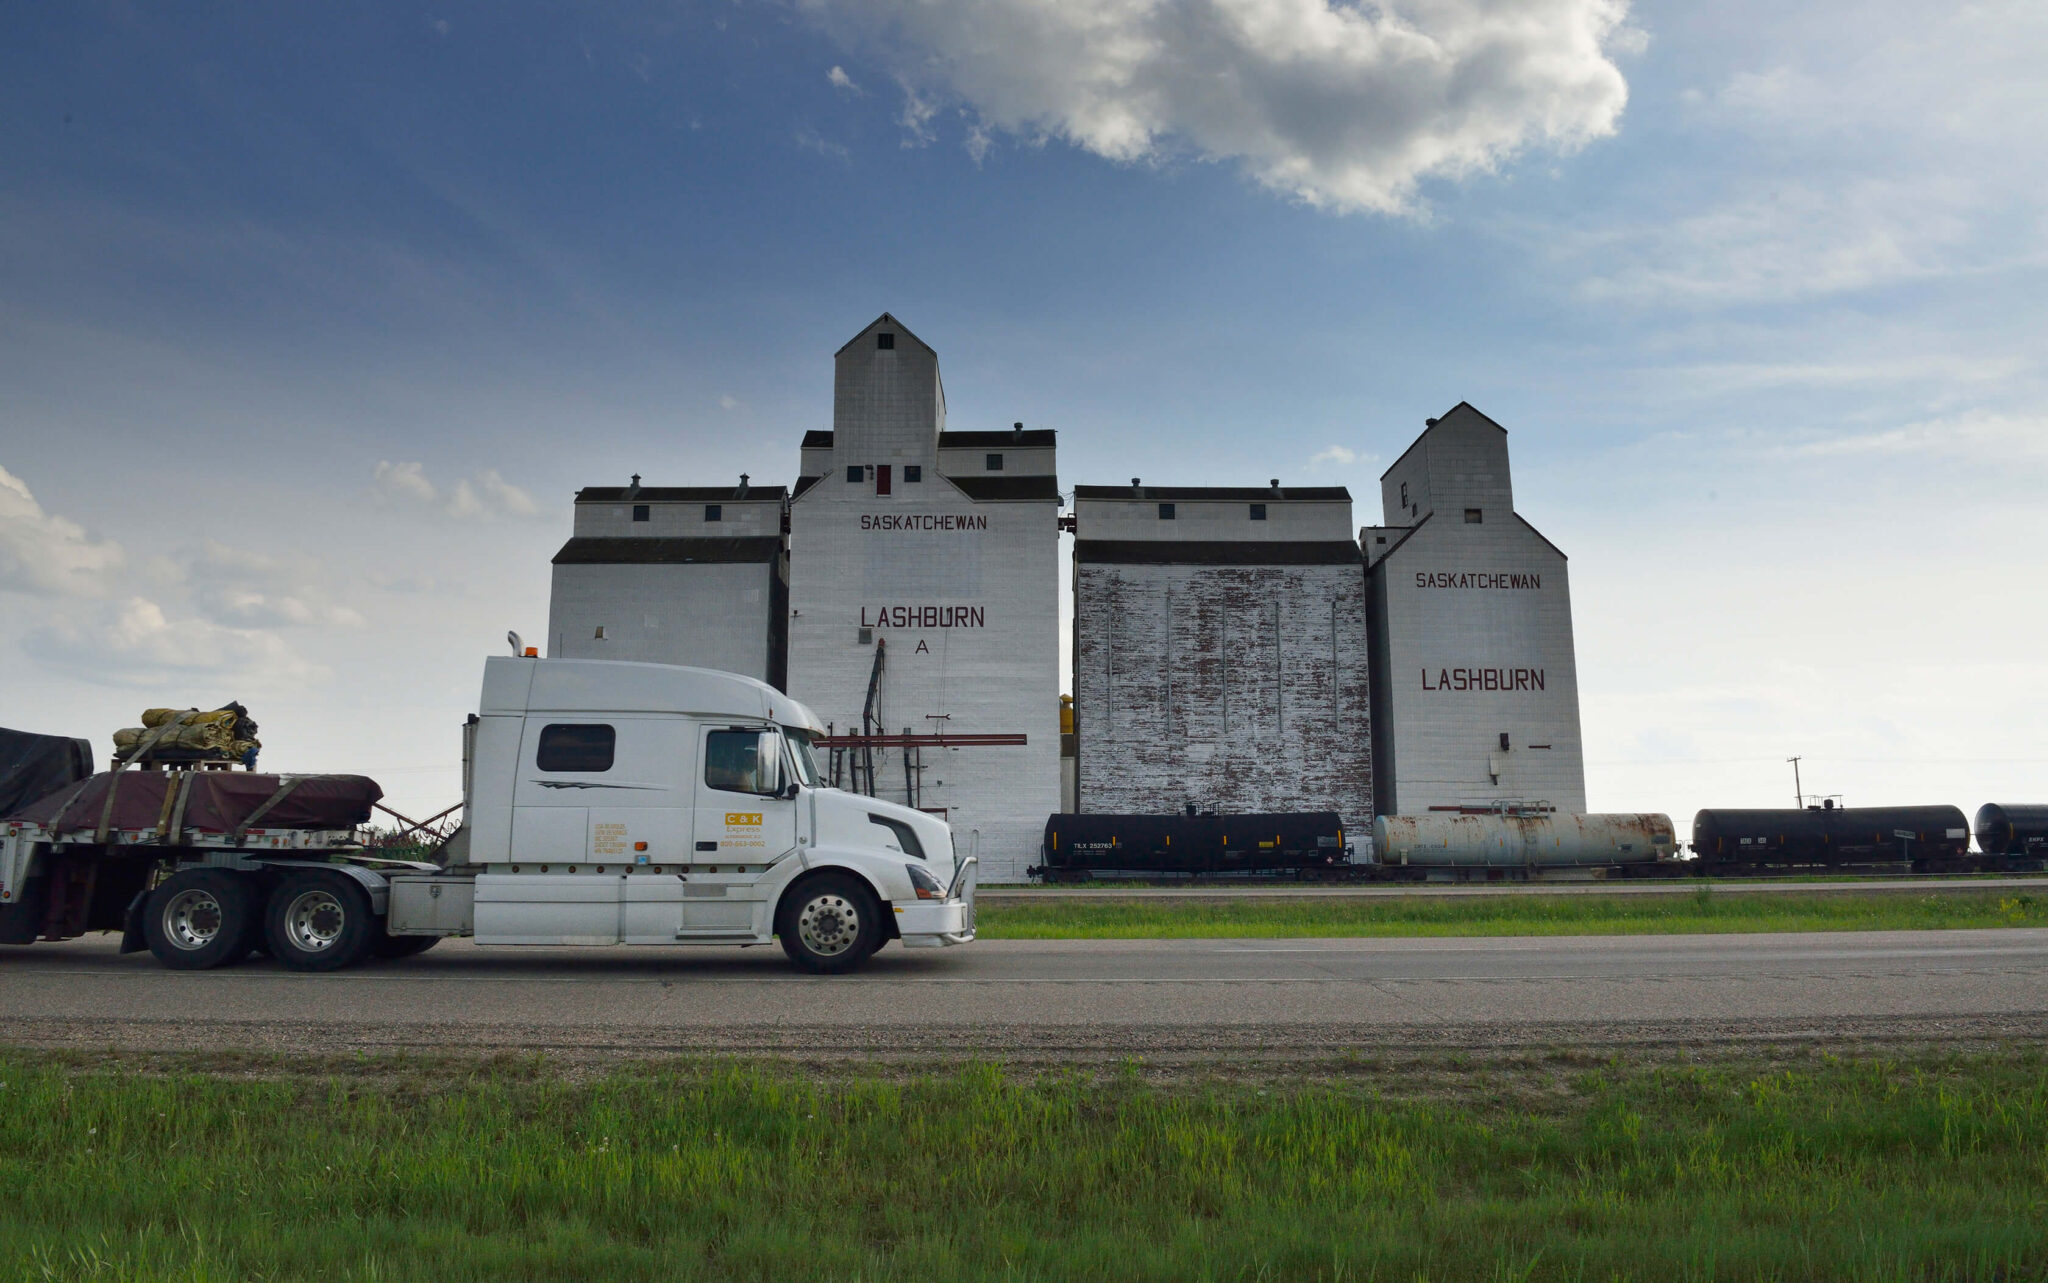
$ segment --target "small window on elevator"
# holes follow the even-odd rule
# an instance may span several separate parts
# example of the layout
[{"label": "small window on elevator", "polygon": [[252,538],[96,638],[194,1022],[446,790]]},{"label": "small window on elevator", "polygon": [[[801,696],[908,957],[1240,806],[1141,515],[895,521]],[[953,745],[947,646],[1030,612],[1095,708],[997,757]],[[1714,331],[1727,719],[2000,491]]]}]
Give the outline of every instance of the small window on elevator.
[{"label": "small window on elevator", "polygon": [[708,523],[722,522],[722,504],[706,504],[704,510],[704,521]]},{"label": "small window on elevator", "polygon": [[1478,508],[1466,508],[1464,512],[1464,524],[1481,524],[1483,519],[1483,510]]},{"label": "small window on elevator", "polygon": [[904,465],[902,470],[903,474],[902,478],[905,483],[921,483],[922,475],[921,465]]},{"label": "small window on elevator", "polygon": [[849,465],[846,470],[846,481],[850,484],[859,484],[865,481],[865,465]]},{"label": "small window on elevator", "polygon": [[1173,502],[1162,502],[1157,505],[1158,519],[1163,520],[1176,520],[1176,508]]},{"label": "small window on elevator", "polygon": [[1267,505],[1263,503],[1251,503],[1249,507],[1249,519],[1253,521],[1267,521]]},{"label": "small window on elevator", "polygon": [[878,350],[893,350],[895,346],[895,335],[891,332],[879,332],[876,336],[876,346]]},{"label": "small window on elevator", "polygon": [[635,522],[648,522],[650,518],[650,505],[644,504],[633,504],[631,520]]},{"label": "small window on elevator", "polygon": [[1000,453],[988,453],[985,458],[985,467],[987,471],[999,471],[1004,470],[1004,456]]}]

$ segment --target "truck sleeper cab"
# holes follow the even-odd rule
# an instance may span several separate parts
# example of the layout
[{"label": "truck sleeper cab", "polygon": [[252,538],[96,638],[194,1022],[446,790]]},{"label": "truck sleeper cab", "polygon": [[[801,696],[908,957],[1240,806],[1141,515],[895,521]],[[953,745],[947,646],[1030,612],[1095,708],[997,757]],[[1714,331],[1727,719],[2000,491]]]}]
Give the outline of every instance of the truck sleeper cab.
[{"label": "truck sleeper cab", "polygon": [[[805,706],[762,683],[723,672],[654,664],[494,656],[488,661],[468,759],[467,866],[474,872],[473,935],[486,945],[764,944],[778,938],[797,965],[818,972],[851,970],[891,937],[913,948],[966,943],[974,936],[972,860],[957,859],[946,824],[913,809],[824,787],[810,744],[823,731]],[[393,934],[416,930],[403,876],[394,882]]]}]

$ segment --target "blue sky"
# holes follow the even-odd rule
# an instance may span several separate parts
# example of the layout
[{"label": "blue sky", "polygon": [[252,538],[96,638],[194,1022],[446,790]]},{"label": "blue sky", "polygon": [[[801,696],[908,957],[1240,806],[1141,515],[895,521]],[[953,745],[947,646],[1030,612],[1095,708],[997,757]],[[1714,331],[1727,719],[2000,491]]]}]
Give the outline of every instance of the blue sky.
[{"label": "blue sky", "polygon": [[1376,522],[1376,476],[1432,415],[1465,398],[1510,428],[1520,510],[1571,555],[1593,805],[1666,810],[1790,800],[1785,756],[1806,754],[1808,786],[1858,802],[2048,798],[2043,369],[2048,19],[2038,5],[1451,3],[1334,8],[1320,0],[796,0],[655,5],[33,6],[11,16],[0,64],[0,723],[100,738],[150,703],[251,702],[279,769],[372,769],[402,803],[438,809],[482,654],[545,623],[547,567],[579,484],[790,479],[802,430],[829,425],[830,352],[885,308],[941,350],[954,427],[1057,427],[1064,482],[1345,483]]}]

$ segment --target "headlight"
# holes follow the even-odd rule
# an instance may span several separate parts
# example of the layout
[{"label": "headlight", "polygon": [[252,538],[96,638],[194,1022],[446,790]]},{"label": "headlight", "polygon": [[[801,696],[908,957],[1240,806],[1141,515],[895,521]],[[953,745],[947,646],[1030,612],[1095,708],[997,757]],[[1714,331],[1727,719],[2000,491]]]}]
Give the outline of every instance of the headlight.
[{"label": "headlight", "polygon": [[946,897],[944,889],[928,870],[919,865],[911,864],[906,866],[917,897],[921,900],[942,900]]}]

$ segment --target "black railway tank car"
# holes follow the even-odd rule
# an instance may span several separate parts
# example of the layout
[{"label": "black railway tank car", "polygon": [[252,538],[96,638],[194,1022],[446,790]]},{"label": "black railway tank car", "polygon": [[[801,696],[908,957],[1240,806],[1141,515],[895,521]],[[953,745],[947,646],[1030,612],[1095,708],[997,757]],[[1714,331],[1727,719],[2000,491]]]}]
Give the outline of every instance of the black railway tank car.
[{"label": "black railway tank car", "polygon": [[1986,860],[2005,868],[2040,868],[2043,860],[2048,860],[2048,804],[2005,804],[1987,803],[1978,809],[1974,826],[1978,845]]},{"label": "black railway tank car", "polygon": [[1968,821],[1960,809],[1952,806],[1841,808],[1829,806],[1793,810],[1701,810],[1694,819],[1692,849],[1704,872],[1735,872],[1798,867],[1905,866],[1917,872],[1950,872],[1970,869]]},{"label": "black railway tank car", "polygon": [[1106,873],[1145,877],[1235,874],[1319,874],[1348,866],[1342,816],[1334,812],[1304,813],[1209,815],[1134,815],[1054,814],[1048,818],[1042,844],[1043,864],[1028,871],[1049,881],[1079,880]]}]

